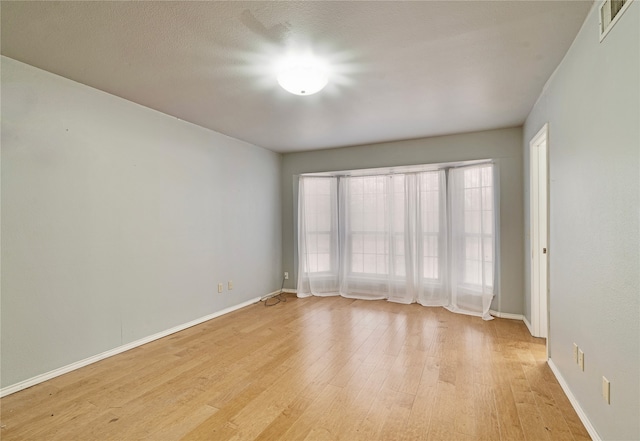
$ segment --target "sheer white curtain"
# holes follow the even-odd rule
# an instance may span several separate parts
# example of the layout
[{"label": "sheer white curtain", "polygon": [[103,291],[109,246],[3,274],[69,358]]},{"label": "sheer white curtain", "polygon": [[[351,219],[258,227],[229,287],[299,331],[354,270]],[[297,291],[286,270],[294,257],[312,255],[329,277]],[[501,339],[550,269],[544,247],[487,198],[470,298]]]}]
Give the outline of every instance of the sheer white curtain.
[{"label": "sheer white curtain", "polygon": [[337,177],[301,177],[299,181],[298,216],[298,275],[297,292],[299,297],[314,295],[320,296],[337,295],[339,291],[339,267],[337,181]]},{"label": "sheer white curtain", "polygon": [[414,175],[416,196],[415,224],[416,264],[416,301],[425,306],[449,306],[450,291],[449,293],[447,204],[446,193],[446,175],[444,170],[421,173]]},{"label": "sheer white curtain", "polygon": [[385,299],[401,303],[411,303],[418,302],[426,306],[445,306],[449,304],[447,286],[447,250],[446,187],[444,170],[419,173],[340,178],[340,195],[341,253],[340,294],[346,297],[366,299]]},{"label": "sheer white curtain", "polygon": [[299,191],[298,240],[299,247],[298,296],[335,295],[363,299],[382,299],[402,303],[419,303],[425,306],[444,306],[451,310],[491,318],[488,312],[494,290],[495,247],[493,167],[490,163],[476,166],[449,170],[447,191],[447,173],[444,169],[424,172],[351,177],[300,177]]},{"label": "sheer white curtain", "polygon": [[490,164],[449,170],[449,190],[452,267],[451,272],[451,300],[448,308],[455,312],[463,312],[481,316],[487,320],[492,318],[489,313],[490,305],[495,293],[495,260],[496,228],[494,180],[494,167]]},{"label": "sheer white curtain", "polygon": [[340,294],[346,297],[365,299],[387,299],[408,303],[412,294],[407,279],[405,231],[405,216],[406,204],[404,175],[386,175],[382,176],[348,177],[340,179],[340,219],[343,228],[341,254],[342,258]]}]

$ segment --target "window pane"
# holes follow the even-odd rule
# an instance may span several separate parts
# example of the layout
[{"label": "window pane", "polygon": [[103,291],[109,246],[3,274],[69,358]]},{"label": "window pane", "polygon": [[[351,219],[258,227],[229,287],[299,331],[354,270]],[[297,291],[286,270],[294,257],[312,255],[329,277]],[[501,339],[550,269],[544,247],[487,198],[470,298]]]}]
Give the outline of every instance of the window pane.
[{"label": "window pane", "polygon": [[398,276],[405,276],[406,274],[405,263],[405,259],[404,255],[398,255],[394,257],[395,271],[395,275]]},{"label": "window pane", "polygon": [[309,253],[317,253],[317,239],[316,235],[317,234],[311,233],[307,235],[306,240],[306,247],[307,247],[306,251]]},{"label": "window pane", "polygon": [[327,196],[317,196],[317,212],[320,214],[329,214],[330,212],[330,198]]},{"label": "window pane", "polygon": [[437,211],[439,207],[439,193],[435,191],[431,191],[427,192],[423,192],[422,195],[423,201],[422,199],[423,208],[427,210],[433,211]]},{"label": "window pane", "polygon": [[492,210],[493,208],[493,192],[491,187],[486,187],[482,189],[482,209],[485,210]]},{"label": "window pane", "polygon": [[388,215],[385,211],[384,213],[379,213],[375,216],[376,220],[375,229],[377,231],[385,231],[386,229]]},{"label": "window pane", "polygon": [[374,254],[364,254],[363,258],[364,264],[363,271],[366,273],[375,274],[376,272],[376,255]]},{"label": "window pane", "polygon": [[376,273],[379,274],[387,274],[388,272],[387,263],[387,256],[381,255],[377,255],[376,258]]},{"label": "window pane", "polygon": [[364,236],[363,234],[364,245],[363,247],[364,253],[368,253],[372,254],[376,253],[377,243],[377,239],[375,234],[365,234]]},{"label": "window pane", "polygon": [[358,253],[359,254],[352,254],[351,259],[351,271],[355,273],[361,273],[364,271],[363,266],[364,258],[363,260],[363,255]]},{"label": "window pane", "polygon": [[464,279],[464,283],[478,285],[481,283],[481,275],[480,271],[481,267],[480,262],[476,260],[465,260],[464,265],[465,263]]},{"label": "window pane", "polygon": [[318,234],[317,237],[317,252],[320,253],[325,253],[329,256],[330,248],[330,236],[327,232],[327,234]]},{"label": "window pane", "polygon": [[388,253],[388,241],[385,235],[379,234],[376,238],[376,253],[382,255],[387,255]]},{"label": "window pane", "polygon": [[476,167],[464,170],[464,184],[465,188],[480,187],[480,169]]},{"label": "window pane", "polygon": [[493,169],[491,165],[487,166],[475,167],[464,171],[464,188],[463,192],[464,200],[463,208],[464,228],[464,284],[492,286],[494,260],[493,243],[494,223]]},{"label": "window pane", "polygon": [[470,211],[465,212],[465,216],[464,220],[465,222],[465,233],[470,233],[477,234],[481,233],[480,216],[480,211]]},{"label": "window pane", "polygon": [[483,223],[482,227],[483,229],[483,233],[488,234],[493,234],[494,227],[494,223],[493,212],[491,211],[483,211]]},{"label": "window pane", "polygon": [[478,237],[467,237],[465,244],[465,259],[474,260],[480,260],[480,245]]},{"label": "window pane", "polygon": [[471,189],[465,189],[464,194],[464,203],[465,201],[464,210],[479,210],[481,201],[480,196],[481,198],[481,190],[478,188],[473,188]]},{"label": "window pane", "polygon": [[438,259],[431,257],[425,257],[423,263],[423,277],[429,279],[439,279],[438,268]]},{"label": "window pane", "polygon": [[[335,214],[332,203],[335,203],[335,188],[336,178],[303,178],[302,184],[304,202],[305,238],[307,256],[306,263],[308,272],[331,271],[332,236],[331,229],[332,218]],[[318,253],[324,254],[318,258]]]},{"label": "window pane", "polygon": [[482,175],[482,185],[486,187],[489,187],[493,185],[493,178],[492,167],[490,166],[484,166],[486,167],[482,167],[481,171]]},{"label": "window pane", "polygon": [[433,172],[425,172],[420,174],[420,191],[437,191],[439,188],[439,177],[440,171],[435,171]]},{"label": "window pane", "polygon": [[351,231],[363,231],[364,229],[364,215],[361,213],[356,212],[352,214],[350,221],[351,226],[350,224]]},{"label": "window pane", "polygon": [[393,249],[394,254],[399,255],[404,255],[405,253],[404,235],[395,235],[394,238],[394,251]]},{"label": "window pane", "polygon": [[365,212],[372,213],[376,213],[377,205],[377,199],[375,194],[367,193],[365,193],[363,197],[363,208]]},{"label": "window pane", "polygon": [[308,232],[313,232],[317,230],[317,217],[318,217],[315,212],[308,212],[306,213],[305,214],[305,225]]},{"label": "window pane", "polygon": [[493,287],[493,266],[492,262],[485,262],[484,266],[485,276],[485,285],[489,287]]},{"label": "window pane", "polygon": [[357,195],[361,195],[363,192],[363,182],[362,178],[352,178],[348,180],[349,184],[349,189],[350,193],[352,196]]},{"label": "window pane", "polygon": [[485,238],[483,239],[484,243],[483,256],[483,260],[487,262],[493,261],[493,239],[491,238]]},{"label": "window pane", "polygon": [[403,175],[396,175],[391,178],[394,193],[400,194],[404,194],[405,188],[405,176]]},{"label": "window pane", "polygon": [[365,212],[364,216],[363,225],[363,230],[366,231],[376,231],[377,229],[377,220],[375,214],[375,212]]},{"label": "window pane", "polygon": [[439,215],[438,211],[428,211],[423,213],[422,219],[423,221],[423,230],[427,232],[439,232]]},{"label": "window pane", "polygon": [[438,257],[438,237],[434,235],[426,235],[423,240],[423,256],[428,257],[428,256],[433,257]]},{"label": "window pane", "polygon": [[364,178],[363,179],[364,189],[364,193],[367,194],[373,194],[377,193],[376,188],[376,182],[378,178],[376,177],[366,177]]},{"label": "window pane", "polygon": [[331,221],[330,216],[319,216],[317,219],[317,223],[316,227],[317,231],[321,231],[326,232],[330,231],[331,227]]},{"label": "window pane", "polygon": [[[347,210],[349,223],[347,227],[347,236],[351,241],[351,247],[347,250],[353,254],[347,258],[351,263],[351,271],[367,274],[376,274],[383,275],[389,273],[389,246],[390,222],[394,221],[394,227],[403,231],[404,227],[404,176],[399,179],[388,176],[375,176],[371,177],[347,178],[349,195]],[[399,194],[388,195],[388,191],[398,190]],[[394,201],[393,205],[389,205],[390,201]],[[362,254],[356,258],[357,253]]]},{"label": "window pane", "polygon": [[319,253],[317,259],[317,271],[320,272],[330,271],[331,267],[330,266],[330,255],[327,253]]},{"label": "window pane", "polygon": [[364,211],[364,202],[363,195],[361,194],[354,194],[356,195],[351,195],[349,202],[350,206],[350,213],[353,215],[357,213],[360,214]]},{"label": "window pane", "polygon": [[397,197],[394,201],[394,209],[392,214],[393,216],[393,225],[394,231],[404,231],[405,215],[404,199],[399,200]]},{"label": "window pane", "polygon": [[363,237],[361,234],[355,233],[351,235],[352,243],[352,252],[355,253],[362,253],[363,251]]},{"label": "window pane", "polygon": [[312,272],[317,272],[317,254],[308,254],[309,267],[309,271]]}]

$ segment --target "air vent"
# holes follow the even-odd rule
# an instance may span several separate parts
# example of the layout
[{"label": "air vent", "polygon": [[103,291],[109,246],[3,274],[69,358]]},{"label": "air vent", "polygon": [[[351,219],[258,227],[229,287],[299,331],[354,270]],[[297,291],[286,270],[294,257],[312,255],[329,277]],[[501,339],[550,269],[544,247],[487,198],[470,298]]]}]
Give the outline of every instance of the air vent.
[{"label": "air vent", "polygon": [[608,33],[618,21],[624,12],[632,2],[634,0],[604,0],[600,7],[600,41],[602,41]]}]

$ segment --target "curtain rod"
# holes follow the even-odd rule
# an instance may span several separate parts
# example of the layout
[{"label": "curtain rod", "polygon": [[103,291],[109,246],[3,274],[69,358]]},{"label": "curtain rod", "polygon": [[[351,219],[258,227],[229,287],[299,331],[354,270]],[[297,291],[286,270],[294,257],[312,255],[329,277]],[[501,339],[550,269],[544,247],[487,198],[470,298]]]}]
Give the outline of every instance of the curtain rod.
[{"label": "curtain rod", "polygon": [[[486,159],[482,160],[476,160],[460,162],[456,162],[429,164],[410,166],[398,166],[383,168],[369,169],[372,170],[381,170],[377,172],[366,173],[366,169],[347,170],[330,172],[320,172],[302,173],[294,176],[309,177],[324,177],[328,178],[333,177],[372,177],[394,175],[402,175],[415,174],[425,172],[430,172],[467,167],[479,166],[487,164],[495,164],[495,159]],[[406,168],[408,169],[416,167],[429,167],[422,170],[409,170],[405,171],[392,169],[399,169]],[[365,172],[364,174],[357,173],[360,171]],[[357,174],[350,174],[356,172]]]}]

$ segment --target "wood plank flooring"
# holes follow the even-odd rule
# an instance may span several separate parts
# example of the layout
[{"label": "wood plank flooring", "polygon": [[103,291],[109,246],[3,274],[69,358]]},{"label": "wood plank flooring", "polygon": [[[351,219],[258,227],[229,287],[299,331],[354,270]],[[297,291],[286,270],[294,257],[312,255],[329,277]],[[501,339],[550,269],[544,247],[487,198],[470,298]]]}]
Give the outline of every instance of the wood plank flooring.
[{"label": "wood plank flooring", "polygon": [[360,301],[335,297],[298,299],[288,294],[287,301],[271,307],[256,304],[91,365],[14,394],[0,400],[1,434],[2,440],[308,440],[401,440],[586,440],[590,438],[545,361],[544,340],[532,338],[522,322],[501,319],[485,322],[478,318],[453,314],[442,308],[395,304],[383,301]]}]

